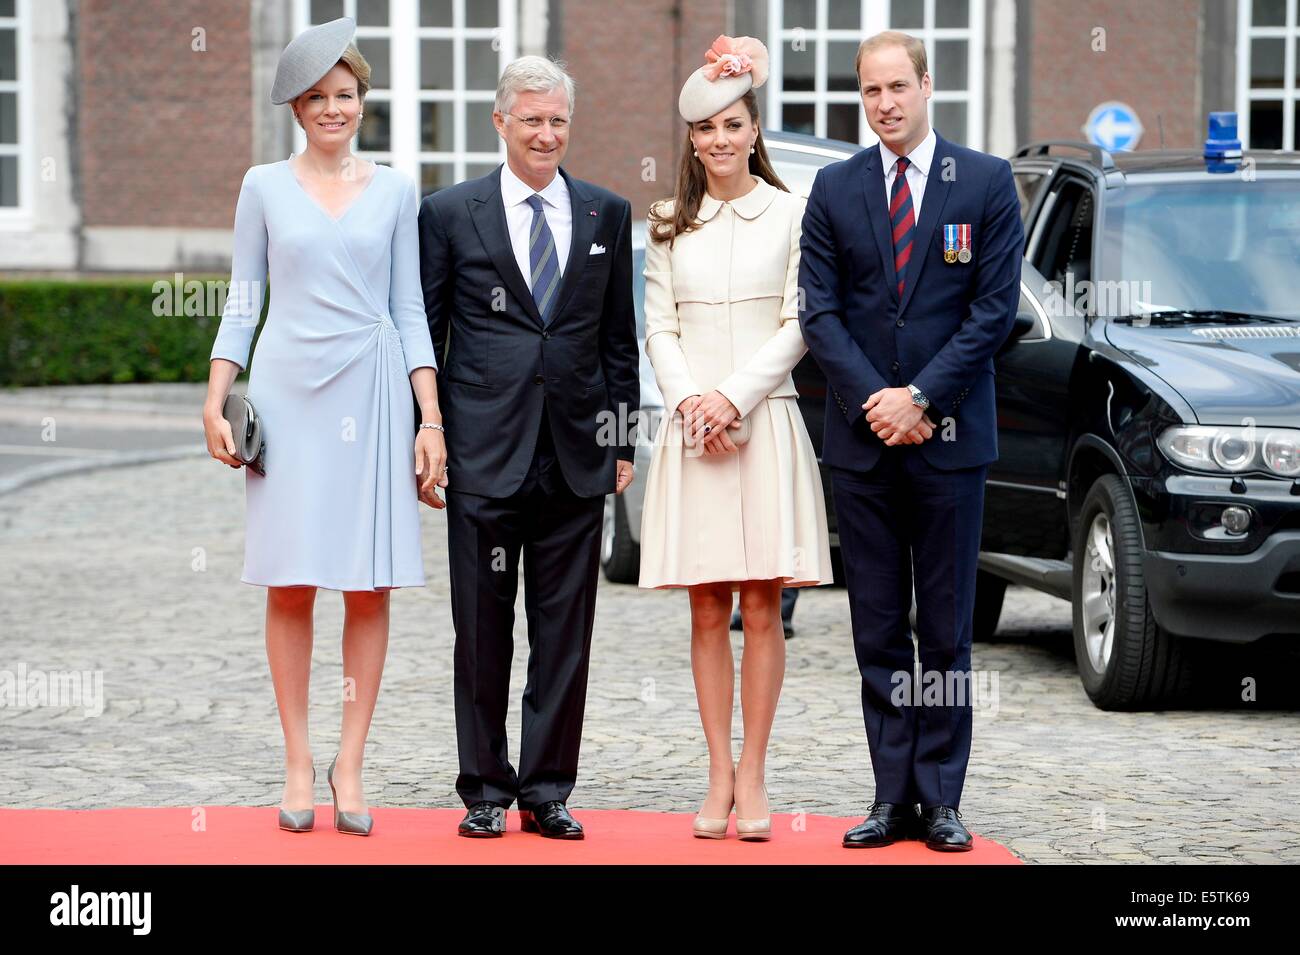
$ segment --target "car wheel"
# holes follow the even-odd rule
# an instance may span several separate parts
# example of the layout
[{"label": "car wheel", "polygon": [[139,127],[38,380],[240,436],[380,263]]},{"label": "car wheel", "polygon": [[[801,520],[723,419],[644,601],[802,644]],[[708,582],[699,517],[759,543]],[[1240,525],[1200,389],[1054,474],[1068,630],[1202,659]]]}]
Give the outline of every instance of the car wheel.
[{"label": "car wheel", "polygon": [[1146,592],[1138,515],[1126,483],[1117,475],[1104,475],[1093,484],[1085,499],[1075,533],[1073,577],[1073,627],[1077,666],[1087,694],[1100,709],[1135,709],[1178,702],[1190,693],[1192,672],[1185,648],[1156,623]]},{"label": "car wheel", "polygon": [[605,576],[611,583],[637,583],[639,575],[639,545],[631,538],[625,505],[619,495],[606,495],[604,510],[600,559]]},{"label": "car wheel", "polygon": [[992,639],[996,632],[1003,606],[1008,583],[1005,579],[982,570],[977,572],[973,620],[973,639],[979,641]]}]

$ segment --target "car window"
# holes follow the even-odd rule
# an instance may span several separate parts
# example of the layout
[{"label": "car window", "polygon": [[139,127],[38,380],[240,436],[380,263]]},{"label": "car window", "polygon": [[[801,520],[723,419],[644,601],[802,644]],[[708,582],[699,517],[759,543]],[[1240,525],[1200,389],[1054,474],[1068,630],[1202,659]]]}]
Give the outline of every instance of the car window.
[{"label": "car window", "polygon": [[633,295],[638,339],[644,339],[645,333],[645,316],[644,307],[645,285],[644,271],[645,259],[645,251],[643,246],[633,246]]},{"label": "car window", "polygon": [[1049,282],[1064,283],[1068,272],[1076,284],[1091,279],[1092,267],[1093,226],[1095,217],[1094,203],[1091,189],[1081,181],[1066,178],[1055,188],[1050,207],[1044,211],[1048,219],[1035,229],[1039,236],[1033,255],[1032,263]]},{"label": "car window", "polygon": [[1015,171],[1014,180],[1020,204],[1022,223],[1025,223],[1030,210],[1048,180],[1048,175],[1044,171],[1029,170]]},{"label": "car window", "polygon": [[830,157],[789,150],[774,144],[768,144],[769,157],[776,172],[791,192],[806,198],[810,191],[818,169],[847,157]]},{"label": "car window", "polygon": [[1221,309],[1290,318],[1300,316],[1300,185],[1291,177],[1247,179],[1235,175],[1186,180],[1132,182],[1110,200],[1103,243],[1106,275],[1122,287],[1142,290],[1131,303],[1135,312],[1181,309]]}]

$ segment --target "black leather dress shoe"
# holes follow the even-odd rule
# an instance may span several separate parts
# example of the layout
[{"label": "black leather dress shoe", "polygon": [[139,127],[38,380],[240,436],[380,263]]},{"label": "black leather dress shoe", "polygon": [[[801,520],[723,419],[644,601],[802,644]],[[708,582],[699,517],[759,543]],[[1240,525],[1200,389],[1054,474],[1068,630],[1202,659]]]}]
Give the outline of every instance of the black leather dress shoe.
[{"label": "black leather dress shoe", "polygon": [[458,828],[458,835],[473,838],[497,838],[503,836],[506,826],[506,809],[492,802],[482,801],[471,805]]},{"label": "black leather dress shoe", "polygon": [[920,834],[920,819],[914,805],[883,802],[877,802],[872,805],[868,816],[863,822],[846,832],[842,845],[849,848],[887,846],[898,840],[918,838]]},{"label": "black leather dress shoe", "polygon": [[936,806],[923,810],[922,814],[926,827],[925,843],[928,848],[940,851],[967,851],[973,849],[972,836],[960,820],[960,813],[954,807]]},{"label": "black leather dress shoe", "polygon": [[522,832],[537,832],[544,837],[560,839],[579,840],[584,838],[583,826],[570,814],[562,801],[549,801],[531,810],[520,809]]}]

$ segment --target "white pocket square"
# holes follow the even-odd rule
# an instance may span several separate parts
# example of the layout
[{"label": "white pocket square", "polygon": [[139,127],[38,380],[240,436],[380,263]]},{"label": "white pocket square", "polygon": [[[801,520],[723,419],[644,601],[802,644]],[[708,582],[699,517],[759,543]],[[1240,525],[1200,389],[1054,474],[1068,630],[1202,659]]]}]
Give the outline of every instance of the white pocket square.
[{"label": "white pocket square", "polygon": [[604,254],[606,251],[605,246],[593,243],[589,251],[589,255],[595,255]]}]

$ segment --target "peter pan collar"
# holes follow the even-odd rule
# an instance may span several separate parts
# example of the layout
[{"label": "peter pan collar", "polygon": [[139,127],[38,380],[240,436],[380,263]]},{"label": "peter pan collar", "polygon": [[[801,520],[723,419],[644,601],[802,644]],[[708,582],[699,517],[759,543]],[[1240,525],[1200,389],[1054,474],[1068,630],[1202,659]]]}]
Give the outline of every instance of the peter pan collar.
[{"label": "peter pan collar", "polygon": [[[772,202],[778,190],[774,186],[762,179],[751,174],[756,183],[755,188],[737,199],[729,201],[733,211],[742,218],[752,220],[762,213]],[[709,221],[725,203],[715,198],[706,192],[701,201],[698,217],[701,221]]]}]

